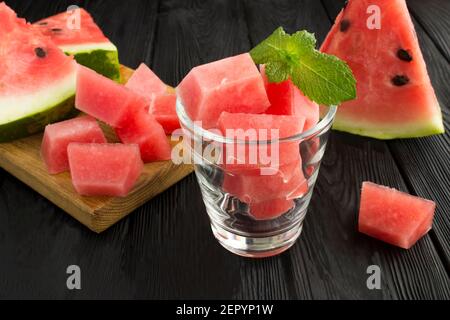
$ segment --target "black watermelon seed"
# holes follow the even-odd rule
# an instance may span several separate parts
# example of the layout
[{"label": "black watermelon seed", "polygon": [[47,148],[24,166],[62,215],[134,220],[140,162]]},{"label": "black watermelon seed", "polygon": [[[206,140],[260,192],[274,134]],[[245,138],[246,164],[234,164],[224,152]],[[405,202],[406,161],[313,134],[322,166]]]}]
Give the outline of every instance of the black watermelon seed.
[{"label": "black watermelon seed", "polygon": [[403,49],[399,49],[397,52],[397,57],[401,60],[408,62],[411,62],[413,59],[409,51]]},{"label": "black watermelon seed", "polygon": [[39,47],[35,48],[35,53],[37,57],[41,58],[45,58],[47,53],[46,52],[43,48]]},{"label": "black watermelon seed", "polygon": [[54,32],[60,32],[63,30],[60,28],[52,28],[51,31]]},{"label": "black watermelon seed", "polygon": [[42,21],[44,22],[39,22],[38,25],[43,25],[41,26],[48,25],[48,22]]},{"label": "black watermelon seed", "polygon": [[409,83],[409,81],[410,81],[408,77],[404,75],[396,75],[396,76],[392,78],[392,83],[397,86],[403,86]]},{"label": "black watermelon seed", "polygon": [[341,21],[340,26],[340,31],[343,32],[347,31],[350,26],[350,21],[346,19],[345,19]]},{"label": "black watermelon seed", "polygon": [[346,9],[348,2],[348,0],[346,0],[343,7],[344,11]]}]

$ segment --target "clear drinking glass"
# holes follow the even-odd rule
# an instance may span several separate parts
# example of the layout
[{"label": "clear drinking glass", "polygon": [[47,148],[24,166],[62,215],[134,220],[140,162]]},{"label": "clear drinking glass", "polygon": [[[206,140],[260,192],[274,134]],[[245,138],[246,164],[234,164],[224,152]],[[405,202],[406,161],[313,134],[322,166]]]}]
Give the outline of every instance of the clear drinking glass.
[{"label": "clear drinking glass", "polygon": [[[229,139],[218,132],[204,129],[189,118],[181,101],[177,100],[177,111],[183,131],[184,152],[188,154],[185,159],[190,159],[194,165],[196,175],[210,220],[213,233],[221,245],[233,253],[248,257],[267,257],[281,253],[293,245],[301,233],[304,220],[318,174],[321,161],[325,150],[328,137],[337,109],[335,106],[331,106],[318,124],[303,133],[286,138],[256,142],[257,148],[268,148],[273,144],[277,145],[280,155],[279,166],[275,169],[267,168],[265,173],[257,166],[224,165],[219,159],[224,162],[223,154],[228,150],[241,148],[248,151],[256,146],[254,141]],[[300,161],[285,163],[283,157],[288,149],[298,153]]]}]

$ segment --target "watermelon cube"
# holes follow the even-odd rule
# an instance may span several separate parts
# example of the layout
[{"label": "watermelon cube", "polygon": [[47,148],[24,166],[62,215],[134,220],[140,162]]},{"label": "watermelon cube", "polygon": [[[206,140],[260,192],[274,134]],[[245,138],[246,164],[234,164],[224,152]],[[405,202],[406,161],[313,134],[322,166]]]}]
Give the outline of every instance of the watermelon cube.
[{"label": "watermelon cube", "polygon": [[[218,121],[218,126],[221,131],[227,138],[254,142],[264,140],[268,140],[276,138],[285,138],[301,133],[306,119],[302,116],[292,115],[278,115],[256,114],[234,113],[223,112]],[[279,164],[293,163],[299,159],[299,142],[294,141],[292,142],[286,142],[267,144],[250,144],[238,147],[237,144],[230,147],[224,146],[223,155],[224,166],[229,170],[238,169],[243,169],[260,168],[265,166],[270,167],[272,163]],[[276,154],[272,154],[272,149],[279,152]],[[263,163],[269,160],[271,164]]]},{"label": "watermelon cube", "polygon": [[45,130],[41,147],[41,155],[49,173],[52,174],[57,174],[69,170],[69,166],[67,152],[67,147],[70,142],[83,142],[106,143],[106,139],[100,127],[95,119],[89,116],[83,116],[53,124],[47,125]]},{"label": "watermelon cube", "polygon": [[143,165],[137,145],[111,144],[71,143],[68,147],[68,156],[72,181],[76,191],[81,195],[90,196],[117,196],[122,197],[127,195],[135,184],[143,169]]},{"label": "watermelon cube", "polygon": [[318,123],[319,119],[319,106],[315,103],[311,101],[295,86],[291,80],[287,80],[280,83],[270,83],[265,73],[265,66],[261,64],[260,68],[262,77],[271,106],[265,111],[266,114],[283,115],[301,115],[306,118],[305,123],[304,131],[308,130]]},{"label": "watermelon cube", "polygon": [[394,189],[369,182],[363,182],[359,215],[359,231],[375,238],[400,247],[405,249],[409,249],[424,235],[431,229],[435,208],[436,206],[434,202],[404,193]]},{"label": "watermelon cube", "polygon": [[182,81],[177,88],[177,92],[185,108],[188,115],[192,120],[201,121],[204,128],[214,128],[220,115],[223,111],[234,113],[238,112],[253,113],[263,113],[270,105],[264,86],[262,79],[252,59],[248,53],[239,55],[195,67],[189,73]]},{"label": "watermelon cube", "polygon": [[277,198],[282,199],[294,199],[300,197],[308,191],[308,185],[302,171],[302,163],[299,155],[298,160],[292,163],[281,166],[274,174],[268,175],[262,175],[258,172],[254,170],[242,170],[229,172],[225,173],[222,188],[226,192],[238,198],[243,202],[251,204],[273,199]]},{"label": "watermelon cube", "polygon": [[123,125],[127,122],[129,118],[133,117],[136,110],[145,109],[148,105],[144,98],[112,80],[101,75],[90,69],[79,65],[77,75],[77,83],[75,104],[76,108],[114,127],[119,127]]},{"label": "watermelon cube", "polygon": [[169,160],[171,157],[171,147],[169,142],[162,127],[155,119],[155,118],[144,109],[141,109],[120,128],[116,128],[115,131],[121,141],[126,144],[137,144],[140,149],[142,160],[145,162],[164,160]]},{"label": "watermelon cube", "polygon": [[250,214],[254,219],[259,220],[269,220],[277,218],[286,213],[293,208],[295,204],[293,200],[288,200],[283,198],[281,199],[273,199],[257,203],[250,204],[249,208]]},{"label": "watermelon cube", "polygon": [[150,105],[149,111],[161,125],[163,127],[166,134],[172,134],[173,131],[180,128],[180,123],[176,111],[176,96],[175,92],[169,93],[154,95]]},{"label": "watermelon cube", "polygon": [[153,95],[157,95],[166,93],[167,87],[151,69],[142,62],[140,65],[134,72],[127,82],[125,86],[134,92],[141,95],[146,99],[149,105],[153,97]]}]

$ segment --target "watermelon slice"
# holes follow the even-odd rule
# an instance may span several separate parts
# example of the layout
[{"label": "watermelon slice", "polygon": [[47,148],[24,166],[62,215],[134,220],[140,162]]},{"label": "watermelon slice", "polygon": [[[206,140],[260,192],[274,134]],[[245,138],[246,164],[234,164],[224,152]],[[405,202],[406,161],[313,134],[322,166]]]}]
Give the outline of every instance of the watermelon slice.
[{"label": "watermelon slice", "polygon": [[2,2],[0,6],[0,102],[0,142],[8,141],[33,134],[42,130],[47,124],[67,118],[74,115],[73,104],[76,80],[76,63],[72,58],[65,55],[53,44],[51,40],[34,27],[28,24],[22,19],[17,18],[16,13]]},{"label": "watermelon slice", "polygon": [[287,80],[280,83],[270,83],[265,73],[265,66],[261,64],[260,70],[269,100],[271,105],[265,112],[266,114],[283,115],[301,115],[306,118],[305,122],[304,131],[311,129],[319,120],[319,106],[305,97],[299,89],[293,84],[291,80]]},{"label": "watermelon slice", "polygon": [[[444,129],[440,108],[429,78],[411,18],[404,0],[349,0],[347,6],[341,11],[321,48],[323,52],[335,55],[346,61],[351,68],[357,80],[357,99],[342,104],[339,108],[334,125],[335,129],[361,135],[383,139],[418,137],[442,133]],[[367,25],[369,16],[366,12],[370,5],[379,6],[381,13],[381,29],[369,29]]]},{"label": "watermelon slice", "polygon": [[89,116],[83,116],[46,126],[42,144],[41,147],[41,155],[50,174],[57,174],[69,170],[69,166],[67,154],[67,147],[70,142],[80,142],[107,143],[106,139],[100,127],[95,119]]},{"label": "watermelon slice", "polygon": [[287,200],[283,198],[281,199],[276,199],[268,200],[263,202],[255,203],[250,204],[249,208],[250,214],[254,219],[259,220],[269,220],[277,218],[286,213],[293,208],[295,204],[293,200]]},{"label": "watermelon slice", "polygon": [[149,111],[162,126],[167,134],[171,134],[176,129],[181,127],[176,112],[176,97],[175,90],[165,84],[154,74],[152,70],[142,63],[136,70],[128,81],[126,87],[138,94],[144,97],[150,106]]},{"label": "watermelon slice", "polygon": [[115,45],[108,40],[88,12],[81,8],[73,10],[70,10],[39,21],[34,24],[46,35],[50,36],[54,43],[63,51],[69,55],[73,55],[78,63],[90,68],[107,77],[120,82],[120,68],[118,56],[118,51]]},{"label": "watermelon slice", "polygon": [[82,66],[78,66],[77,82],[75,106],[80,110],[114,127],[125,126],[135,114],[139,110],[144,110],[148,105],[144,98],[121,85],[99,74],[92,70]]},{"label": "watermelon slice", "polygon": [[116,134],[123,143],[130,144],[135,144],[139,145],[141,156],[144,162],[167,160],[171,159],[171,147],[169,142],[162,127],[155,119],[155,118],[144,109],[140,109],[135,115],[126,121],[121,128],[116,128]]},{"label": "watermelon slice", "polygon": [[249,113],[263,113],[270,105],[261,77],[252,59],[248,53],[239,55],[216,61],[193,68],[177,87],[177,92],[186,110],[188,116],[193,120],[198,121],[202,121],[202,126],[207,129],[215,127],[220,114],[224,111],[234,113],[238,112]]},{"label": "watermelon slice", "polygon": [[[305,122],[305,118],[301,116],[297,116],[257,114],[235,113],[222,112],[218,121],[218,127],[227,138],[250,141],[255,142],[261,140],[268,140],[273,139],[272,130],[276,130],[279,138],[286,138],[301,133]],[[284,142],[278,143],[278,154],[272,154],[272,144],[249,144],[240,149],[234,145],[230,148],[230,152],[224,149],[224,165],[228,170],[235,169],[248,169],[266,167],[270,167],[270,164],[259,162],[267,155],[270,159],[272,163],[286,164],[298,161],[299,155],[299,142]],[[249,136],[240,136],[241,132],[246,132],[250,134]],[[234,134],[230,135],[233,131],[229,130],[234,130]],[[252,138],[251,133],[254,133]]]},{"label": "watermelon slice", "polygon": [[135,184],[141,173],[143,168],[143,164],[139,153],[139,149],[137,145],[77,143],[71,143],[68,147],[68,156],[72,181],[76,191],[81,195],[90,196],[118,196],[122,197],[127,195]]},{"label": "watermelon slice", "polygon": [[407,249],[411,247],[424,235],[431,229],[435,208],[436,206],[434,202],[407,194],[388,187],[382,186],[369,182],[363,182],[359,215],[359,231],[368,235],[397,246]]}]

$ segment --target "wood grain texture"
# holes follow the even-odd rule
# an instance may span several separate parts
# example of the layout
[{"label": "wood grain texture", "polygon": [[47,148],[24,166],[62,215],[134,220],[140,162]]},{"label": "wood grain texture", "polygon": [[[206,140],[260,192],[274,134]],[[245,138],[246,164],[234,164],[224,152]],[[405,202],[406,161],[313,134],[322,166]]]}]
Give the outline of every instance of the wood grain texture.
[{"label": "wood grain texture", "polygon": [[432,39],[434,43],[449,63],[450,61],[450,1],[444,0],[429,0],[425,1],[421,0],[407,0],[407,4],[410,11],[414,17],[420,24],[427,35]]},{"label": "wood grain texture", "polygon": [[[56,175],[49,175],[40,156],[40,149],[42,138],[42,133],[33,136],[7,143],[0,144],[0,166],[12,174],[71,215],[90,229],[100,233],[155,196],[168,188],[192,172],[192,166],[186,165],[176,165],[171,161],[162,161],[145,164],[143,171],[135,186],[126,197],[86,197],[78,195],[73,186],[69,172]],[[131,69],[121,67],[122,80],[126,81],[132,73]],[[117,142],[116,138],[112,139],[113,131],[109,129],[105,132],[109,142]]]},{"label": "wood grain texture", "polygon": [[[332,132],[331,137],[308,212],[302,236],[289,252],[282,255],[284,268],[291,271],[292,285],[291,291],[299,298],[334,299],[359,299],[450,298],[450,291],[444,266],[429,236],[424,237],[412,250],[407,251],[393,247],[356,232],[360,190],[362,181],[369,180],[409,191],[404,181],[386,142],[336,132]],[[320,2],[304,0],[295,1],[279,1],[270,5],[256,1],[246,1],[246,11],[253,14],[247,14],[251,41],[257,42],[270,31],[263,29],[266,25],[270,27],[281,25],[289,30],[297,30],[309,25],[313,26],[310,30],[315,32],[320,44],[330,27],[330,21]],[[365,280],[367,279],[366,268],[373,264],[380,266],[383,276],[383,290],[368,291]],[[321,21],[321,25],[314,25],[315,20]]]}]

